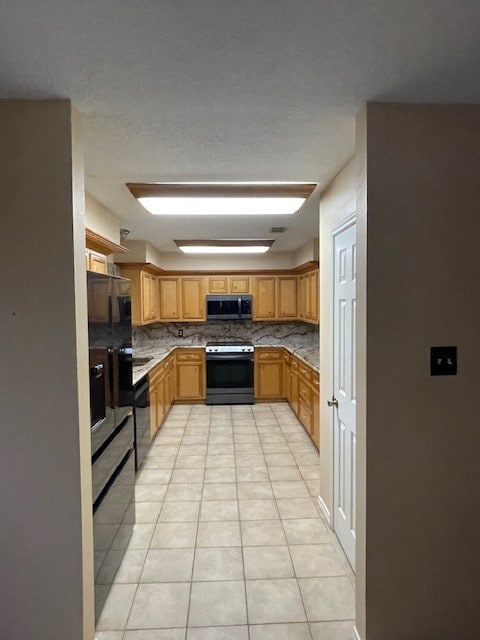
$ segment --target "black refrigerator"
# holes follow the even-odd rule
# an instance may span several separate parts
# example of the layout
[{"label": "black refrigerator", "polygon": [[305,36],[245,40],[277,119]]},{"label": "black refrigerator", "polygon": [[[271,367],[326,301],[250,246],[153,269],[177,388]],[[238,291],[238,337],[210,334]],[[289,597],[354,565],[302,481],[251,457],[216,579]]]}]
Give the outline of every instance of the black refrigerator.
[{"label": "black refrigerator", "polygon": [[135,520],[134,494],[135,472],[132,367],[132,337],[130,280],[87,271],[89,353],[91,434],[92,452],[92,487],[94,534],[96,617],[98,619],[124,552],[129,542]]}]

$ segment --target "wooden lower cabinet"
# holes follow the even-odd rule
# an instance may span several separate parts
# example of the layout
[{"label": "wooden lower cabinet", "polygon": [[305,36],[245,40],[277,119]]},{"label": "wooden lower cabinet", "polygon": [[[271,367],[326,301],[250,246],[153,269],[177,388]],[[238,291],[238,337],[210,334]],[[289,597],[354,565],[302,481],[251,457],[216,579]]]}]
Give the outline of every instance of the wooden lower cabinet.
[{"label": "wooden lower cabinet", "polygon": [[[263,401],[287,400],[318,449],[320,444],[319,427],[319,374],[315,370],[281,347],[256,347],[255,352],[255,400]],[[149,375],[150,391],[151,433],[152,439],[160,428],[173,402],[203,402],[206,396],[205,379],[206,372],[204,348],[177,348],[166,360],[155,367]]]},{"label": "wooden lower cabinet", "polygon": [[291,372],[290,376],[291,392],[291,399],[290,404],[294,412],[298,417],[299,411],[299,383],[298,364],[298,360],[292,355],[291,362]]},{"label": "wooden lower cabinet", "polygon": [[317,448],[319,449],[320,445],[319,419],[319,394],[318,389],[312,388],[312,414],[311,433],[311,437]]},{"label": "wooden lower cabinet", "polygon": [[292,395],[291,392],[291,369],[290,354],[284,349],[283,358],[283,394],[285,399],[291,404]]},{"label": "wooden lower cabinet", "polygon": [[181,349],[176,352],[176,399],[184,402],[205,400],[206,396],[205,385],[205,360],[204,349]]},{"label": "wooden lower cabinet", "polygon": [[163,363],[155,368],[149,375],[150,416],[150,429],[151,439],[155,436],[165,417],[165,391],[164,387],[165,373],[165,369]]},{"label": "wooden lower cabinet", "polygon": [[172,353],[166,360],[155,367],[149,376],[150,414],[150,427],[151,437],[153,438],[161,426],[175,399],[175,387],[174,382],[176,367],[175,357]]},{"label": "wooden lower cabinet", "polygon": [[279,348],[265,348],[259,347],[255,349],[255,370],[254,374],[255,394],[255,399],[264,401],[271,400],[284,399],[283,386],[283,349]]}]

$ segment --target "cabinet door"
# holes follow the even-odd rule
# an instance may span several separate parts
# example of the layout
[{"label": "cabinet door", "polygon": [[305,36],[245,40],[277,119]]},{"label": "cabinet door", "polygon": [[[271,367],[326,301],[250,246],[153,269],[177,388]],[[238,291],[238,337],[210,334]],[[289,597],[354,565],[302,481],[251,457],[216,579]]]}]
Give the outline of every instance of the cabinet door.
[{"label": "cabinet door", "polygon": [[312,417],[311,408],[312,404],[311,393],[311,389],[309,383],[304,379],[302,375],[299,375],[299,381],[298,385],[299,393],[299,409],[298,416],[304,427],[309,435],[311,434],[311,421]]},{"label": "cabinet door", "polygon": [[203,349],[177,349],[176,354],[176,390],[175,397],[180,400],[200,400],[205,398],[205,353]]},{"label": "cabinet door", "polygon": [[300,276],[298,279],[298,318],[305,318],[305,276]]},{"label": "cabinet door", "polygon": [[282,276],[277,278],[277,316],[280,318],[285,318],[292,319],[297,317],[297,276],[286,277]]},{"label": "cabinet door", "polygon": [[316,271],[310,274],[310,314],[309,318],[317,322],[318,322],[319,318],[319,273],[320,272]]},{"label": "cabinet door", "polygon": [[311,297],[311,293],[310,274],[307,274],[304,278],[304,317],[307,319],[311,319],[312,315],[312,308],[311,304],[312,302]]},{"label": "cabinet door", "polygon": [[291,406],[297,416],[299,412],[299,386],[298,366],[296,367],[293,363],[291,366],[291,377],[290,375],[291,387],[290,391],[291,395]]},{"label": "cabinet door", "polygon": [[157,395],[157,430],[163,422],[165,415],[165,375],[162,375],[158,382],[157,386],[158,390]]},{"label": "cabinet door", "polygon": [[149,393],[150,405],[150,434],[152,439],[156,433],[158,429],[157,411],[158,397],[158,389],[156,383],[150,383]]},{"label": "cabinet door", "polygon": [[228,293],[228,276],[210,276],[207,278],[208,288],[208,293],[213,294],[224,294]]},{"label": "cabinet door", "polygon": [[319,426],[319,395],[318,390],[314,389],[312,391],[312,413],[311,436],[313,441],[319,450],[320,439]]},{"label": "cabinet door", "polygon": [[229,291],[232,293],[250,293],[250,276],[231,276],[229,279]]},{"label": "cabinet door", "polygon": [[149,309],[149,316],[151,321],[155,321],[159,319],[159,311],[158,288],[158,278],[152,275],[150,277],[150,286]]},{"label": "cabinet door", "polygon": [[182,316],[184,320],[205,320],[206,316],[205,303],[203,285],[203,278],[199,277],[182,277]]},{"label": "cabinet door", "polygon": [[283,368],[283,395],[286,400],[291,404],[291,368],[290,363],[288,359],[284,359]]},{"label": "cabinet door", "polygon": [[271,319],[275,317],[275,290],[276,278],[274,277],[260,276],[255,278],[254,311],[255,319]]},{"label": "cabinet door", "polygon": [[201,363],[191,362],[179,362],[177,365],[177,399],[182,400],[200,400],[205,397],[204,388],[204,369]]},{"label": "cabinet door", "polygon": [[88,269],[95,272],[99,273],[108,274],[107,265],[107,261],[106,256],[98,253],[90,252],[88,265]]},{"label": "cabinet door", "polygon": [[283,376],[282,373],[282,361],[277,361],[275,362],[258,362],[256,368],[256,378],[255,382],[256,390],[256,397],[260,399],[279,399],[283,398],[282,389]]},{"label": "cabinet door", "polygon": [[180,311],[181,307],[180,286],[180,278],[176,277],[170,278],[160,278],[159,281],[159,307],[160,305],[159,314],[161,320],[180,320],[181,315]]},{"label": "cabinet door", "polygon": [[144,323],[150,321],[151,317],[150,296],[151,298],[151,283],[150,274],[141,271],[141,286],[142,308],[142,319]]}]

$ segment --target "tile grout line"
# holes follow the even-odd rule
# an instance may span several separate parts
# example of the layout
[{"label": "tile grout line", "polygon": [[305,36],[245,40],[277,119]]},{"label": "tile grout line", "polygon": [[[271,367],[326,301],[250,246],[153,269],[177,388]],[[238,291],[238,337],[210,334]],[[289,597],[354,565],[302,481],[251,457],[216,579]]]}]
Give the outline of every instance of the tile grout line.
[{"label": "tile grout line", "polygon": [[[188,635],[190,612],[192,599],[193,581],[196,557],[197,555],[197,545],[200,521],[203,499],[203,493],[205,482],[206,467],[205,465],[203,476],[202,490],[200,496],[200,502],[196,525],[196,530],[193,553],[193,557],[191,573],[189,596],[188,602],[187,613],[185,624],[185,639]],[[208,454],[208,447],[210,439],[211,427],[211,410],[209,416],[207,443],[207,456]],[[205,464],[206,466],[206,457],[205,459]]]},{"label": "tile grout line", "polygon": [[[140,584],[150,584],[148,583],[142,583],[141,579],[145,566],[146,560],[148,556],[151,549],[152,549],[151,545],[159,519],[164,507],[165,503],[165,497],[167,493],[169,487],[171,483],[171,479],[174,471],[176,462],[181,444],[180,442],[171,472],[171,473],[164,496],[162,501],[162,505],[156,520],[154,524],[153,531],[149,541],[149,545],[144,559],[137,583],[137,585],[127,619],[127,627],[137,592]],[[187,424],[191,409],[186,415],[186,424]],[[186,431],[186,425],[185,425],[181,441],[183,440],[184,435]],[[155,439],[156,441],[161,432],[160,430],[156,435]],[[124,629],[124,637],[126,634],[128,629]]]},{"label": "tile grout line", "polygon": [[[307,626],[309,634],[311,639],[313,638],[305,604],[305,603],[298,579],[290,549],[290,545],[288,544],[288,540],[283,522],[283,517],[282,519],[281,514],[275,494],[274,493],[274,498],[278,512],[279,512],[280,520],[283,531],[285,537],[288,553],[292,567],[295,580],[297,587],[301,600]],[[298,464],[297,465],[297,471],[299,471]]]},{"label": "tile grout line", "polygon": [[246,581],[245,565],[244,548],[243,539],[242,522],[240,516],[240,508],[239,487],[236,460],[235,433],[233,419],[232,420],[232,432],[234,452],[235,472],[236,481],[237,501],[238,518],[240,534],[240,545],[242,561],[242,567],[244,591],[247,632],[247,638],[250,640],[250,632],[249,611]]}]

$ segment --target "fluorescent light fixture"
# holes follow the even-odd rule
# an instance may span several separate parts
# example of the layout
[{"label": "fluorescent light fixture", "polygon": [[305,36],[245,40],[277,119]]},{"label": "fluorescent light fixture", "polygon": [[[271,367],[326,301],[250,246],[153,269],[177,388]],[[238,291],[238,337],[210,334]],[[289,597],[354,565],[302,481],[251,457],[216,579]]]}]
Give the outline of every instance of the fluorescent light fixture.
[{"label": "fluorescent light fixture", "polygon": [[245,254],[257,254],[266,252],[271,248],[268,246],[227,246],[223,247],[219,246],[192,246],[187,245],[185,246],[179,247],[182,252],[192,254]]},{"label": "fluorescent light fixture", "polygon": [[198,240],[176,240],[174,241],[181,251],[188,254],[256,254],[268,252],[275,240]]},{"label": "fluorescent light fixture", "polygon": [[294,214],[305,203],[305,198],[295,197],[140,197],[139,201],[146,210],[155,215],[197,215],[222,215],[226,216],[235,215],[285,215]]},{"label": "fluorescent light fixture", "polygon": [[268,215],[290,215],[295,213],[316,188],[316,183],[130,183],[126,186],[147,211],[155,215],[188,216],[212,215],[233,216]]}]

